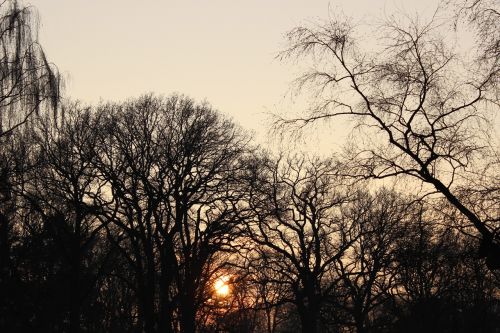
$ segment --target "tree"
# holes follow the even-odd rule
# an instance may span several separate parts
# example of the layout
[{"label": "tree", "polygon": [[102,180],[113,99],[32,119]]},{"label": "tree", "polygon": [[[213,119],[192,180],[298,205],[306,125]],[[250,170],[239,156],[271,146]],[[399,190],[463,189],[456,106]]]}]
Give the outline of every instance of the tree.
[{"label": "tree", "polygon": [[44,52],[37,40],[37,28],[36,13],[33,8],[20,6],[18,0],[8,0],[0,3],[0,138],[10,133],[18,127],[28,121],[29,117],[39,112],[44,105],[50,110],[56,111],[59,100],[61,80],[56,68],[48,61]]},{"label": "tree", "polygon": [[278,332],[281,323],[289,321],[293,311],[290,306],[286,301],[290,294],[288,286],[280,280],[279,272],[275,272],[272,264],[273,260],[272,251],[266,249],[258,251],[258,255],[254,258],[250,257],[250,261],[245,269],[252,281],[252,285],[255,290],[255,296],[256,300],[255,309],[262,311],[263,322],[261,332],[273,333]]},{"label": "tree", "polygon": [[500,51],[500,12],[497,1],[491,0],[448,0],[444,3],[453,10],[455,14],[454,20],[455,28],[460,26],[461,21],[465,20],[466,24],[474,31],[476,39],[477,50],[477,57],[478,61],[488,64],[494,63],[498,66],[499,59],[498,55]]},{"label": "tree", "polygon": [[93,116],[90,109],[74,105],[67,107],[64,123],[56,125],[57,120],[41,122],[34,131],[33,152],[34,165],[29,166],[30,170],[24,173],[26,180],[20,188],[20,194],[33,211],[40,215],[50,237],[57,247],[66,271],[63,272],[68,287],[64,288],[68,304],[69,322],[68,332],[80,332],[82,324],[82,317],[94,299],[89,299],[89,295],[94,294],[102,276],[99,272],[110,263],[105,260],[106,254],[96,249],[103,237],[105,224],[101,224],[96,216],[101,207],[92,206],[91,193],[100,191],[102,185],[92,164],[94,149],[97,140],[96,131],[100,120]]},{"label": "tree", "polygon": [[394,330],[398,332],[446,331],[461,332],[479,331],[490,332],[496,331],[495,324],[498,320],[498,312],[495,308],[498,301],[495,296],[498,288],[498,281],[482,262],[478,261],[470,237],[458,232],[448,218],[441,213],[442,205],[439,210],[432,209],[426,202],[420,201],[412,205],[407,218],[399,225],[402,230],[401,236],[397,238],[392,250],[393,258],[390,272],[392,286],[389,291],[391,302],[385,311],[394,314]]},{"label": "tree", "polygon": [[103,223],[108,223],[109,240],[118,248],[130,266],[134,276],[134,289],[137,297],[139,317],[138,328],[150,333],[157,330],[173,332],[177,324],[182,332],[195,332],[197,314],[206,296],[206,292],[214,274],[221,269],[221,265],[215,265],[218,253],[230,250],[230,246],[238,235],[238,228],[241,221],[239,210],[242,195],[238,186],[239,160],[245,153],[247,139],[232,122],[222,117],[207,104],[198,104],[186,97],[176,95],[166,98],[147,96],[127,103],[103,105],[97,113],[103,116],[94,164],[107,189],[94,194],[96,206],[103,207],[101,217]]},{"label": "tree", "polygon": [[[466,181],[498,156],[498,147],[490,141],[488,119],[488,111],[498,111],[498,80],[500,71],[498,58],[487,62],[466,61],[458,51],[452,49],[438,31],[442,26],[434,19],[423,25],[418,20],[408,23],[401,23],[393,16],[382,29],[383,45],[375,51],[364,50],[356,37],[356,29],[348,22],[334,20],[311,27],[297,27],[288,34],[289,47],[281,54],[282,58],[315,56],[316,67],[302,76],[298,81],[301,87],[318,88],[319,101],[305,116],[291,119],[278,119],[275,125],[282,129],[292,125],[300,128],[312,122],[344,116],[357,120],[359,126],[367,136],[364,144],[358,145],[353,143],[350,149],[351,163],[346,167],[351,175],[379,179],[401,176],[409,176],[414,180],[427,184],[444,197],[467,218],[483,239],[486,250],[485,254],[492,269],[499,268],[500,246],[498,242],[499,219],[498,210],[492,218],[478,207],[466,200],[467,190],[474,186]],[[498,192],[498,169],[486,180],[492,192]]]},{"label": "tree", "polygon": [[338,211],[350,198],[349,187],[336,177],[335,163],[331,161],[313,160],[309,162],[306,158],[288,159],[282,158],[275,161],[264,158],[256,161],[249,174],[249,204],[254,214],[254,222],[248,224],[248,233],[256,245],[253,264],[260,274],[268,273],[266,277],[258,279],[263,283],[282,285],[287,291],[280,303],[291,303],[296,307],[300,320],[302,332],[317,332],[320,312],[328,296],[338,282],[337,277],[333,275],[335,262],[340,259],[355,241],[358,236],[353,226],[338,219]]},{"label": "tree", "polygon": [[[55,67],[49,63],[42,48],[37,41],[37,29],[36,14],[33,8],[20,6],[17,0],[8,0],[0,2],[0,290],[7,290],[5,282],[12,278],[11,254],[14,229],[13,219],[16,212],[15,196],[11,193],[12,189],[12,178],[14,171],[12,167],[13,155],[11,150],[16,144],[8,146],[8,137],[34,114],[38,114],[43,109],[56,111],[60,95],[60,77]],[[16,153],[23,154],[22,150]]]},{"label": "tree", "polygon": [[[30,323],[48,330],[57,330],[56,327],[71,332],[88,331],[92,330],[89,326],[94,319],[90,304],[96,305],[97,300],[93,297],[96,293],[104,271],[109,265],[107,249],[104,245],[103,225],[96,218],[97,209],[93,206],[89,193],[99,190],[99,182],[95,170],[91,165],[93,148],[96,138],[95,131],[99,120],[92,116],[89,109],[76,106],[67,110],[64,122],[56,126],[56,121],[33,121],[33,125],[29,130],[19,131],[9,140],[11,173],[10,180],[14,213],[10,222],[14,238],[26,240],[28,245],[17,242],[10,242],[11,251],[33,251],[32,256],[39,259],[35,265],[30,258],[19,256],[15,275],[10,278],[14,285],[25,285],[25,294],[33,299],[34,306],[38,309],[27,315],[26,324]],[[36,301],[37,288],[32,288],[35,283],[40,283],[44,292],[50,290],[51,295],[49,304]],[[30,281],[30,277],[39,277],[39,281]],[[23,311],[17,310],[19,316],[26,315]],[[44,270],[43,265],[52,268]],[[48,305],[58,304],[57,308]],[[47,316],[51,312],[55,315]]]},{"label": "tree", "polygon": [[367,191],[360,192],[354,201],[342,209],[342,218],[357,228],[359,235],[352,246],[343,257],[336,261],[335,268],[340,279],[339,288],[340,300],[334,300],[333,305],[347,312],[349,318],[343,325],[355,327],[357,333],[367,332],[388,324],[383,317],[376,315],[383,304],[388,302],[387,294],[394,286],[391,271],[392,264],[397,258],[394,254],[394,249],[399,238],[405,236],[405,230],[402,225],[407,220],[413,217],[409,213],[410,202],[405,202],[404,197],[397,193],[383,188],[371,194]]}]

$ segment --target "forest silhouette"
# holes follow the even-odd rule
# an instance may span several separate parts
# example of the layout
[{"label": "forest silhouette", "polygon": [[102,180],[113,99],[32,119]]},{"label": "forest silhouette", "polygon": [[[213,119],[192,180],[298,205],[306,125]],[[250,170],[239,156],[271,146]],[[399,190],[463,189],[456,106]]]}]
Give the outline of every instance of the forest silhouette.
[{"label": "forest silhouette", "polygon": [[[500,332],[500,153],[495,124],[500,104],[500,6],[496,0],[444,0],[430,21],[393,14],[369,37],[380,44],[368,49],[360,37],[360,27],[341,15],[294,28],[286,34],[287,45],[277,58],[314,64],[294,82],[299,92],[313,96],[310,106],[296,114],[274,115],[269,124],[272,134],[285,141],[326,122],[345,119],[355,126],[355,140],[345,143],[342,153],[327,157],[258,145],[246,129],[206,103],[181,94],[148,94],[123,101],[87,105],[67,97],[58,68],[50,62],[38,40],[37,9],[15,0],[4,0],[0,6],[0,332],[139,332],[150,333],[239,332],[243,333],[318,332]],[[455,48],[452,37],[462,26],[471,30],[475,39],[467,56]]]}]

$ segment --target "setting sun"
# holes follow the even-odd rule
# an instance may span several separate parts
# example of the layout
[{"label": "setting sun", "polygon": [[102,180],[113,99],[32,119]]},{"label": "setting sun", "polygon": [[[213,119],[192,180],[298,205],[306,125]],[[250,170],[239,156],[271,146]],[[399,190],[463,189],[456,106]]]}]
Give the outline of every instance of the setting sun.
[{"label": "setting sun", "polygon": [[217,295],[222,296],[226,296],[229,294],[230,290],[229,286],[227,283],[229,279],[229,277],[227,276],[223,276],[219,278],[218,278],[214,284],[214,288]]}]

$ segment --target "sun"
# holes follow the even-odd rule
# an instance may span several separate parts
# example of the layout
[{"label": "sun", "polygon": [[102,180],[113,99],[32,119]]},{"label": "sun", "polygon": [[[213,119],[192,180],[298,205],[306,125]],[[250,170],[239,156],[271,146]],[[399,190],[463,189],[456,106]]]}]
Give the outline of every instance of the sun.
[{"label": "sun", "polygon": [[214,286],[215,293],[219,296],[223,297],[227,296],[230,292],[230,288],[228,284],[227,283],[229,280],[229,276],[221,276],[215,281]]}]

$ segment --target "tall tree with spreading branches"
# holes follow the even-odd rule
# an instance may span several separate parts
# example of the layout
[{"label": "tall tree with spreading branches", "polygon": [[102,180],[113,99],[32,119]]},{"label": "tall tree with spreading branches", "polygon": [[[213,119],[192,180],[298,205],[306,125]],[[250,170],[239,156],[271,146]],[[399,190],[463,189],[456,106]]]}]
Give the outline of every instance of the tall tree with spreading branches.
[{"label": "tall tree with spreading branches", "polygon": [[[380,35],[370,36],[371,40],[380,41],[379,47],[365,49],[359,27],[341,19],[335,19],[312,26],[300,26],[287,33],[289,45],[281,54],[281,58],[295,58],[312,60],[314,67],[297,80],[300,87],[313,89],[319,101],[304,115],[293,118],[278,118],[274,124],[280,130],[288,131],[290,127],[301,128],[311,123],[346,116],[355,122],[365,138],[353,142],[349,150],[349,175],[380,179],[391,177],[408,176],[430,186],[428,191],[442,195],[465,216],[482,240],[482,253],[491,269],[500,268],[500,260],[498,201],[494,201],[498,188],[498,170],[492,167],[498,159],[498,144],[491,139],[489,116],[500,109],[498,84],[500,71],[497,52],[494,58],[478,62],[476,58],[468,58],[447,42],[450,37],[442,34],[446,25],[438,19],[438,13],[425,25],[419,20],[400,20],[394,15],[377,31]],[[489,209],[481,209],[486,205],[478,205],[467,200],[468,194],[477,190],[479,186],[485,187],[490,195]],[[451,34],[454,29],[448,29],[443,33]]]}]

